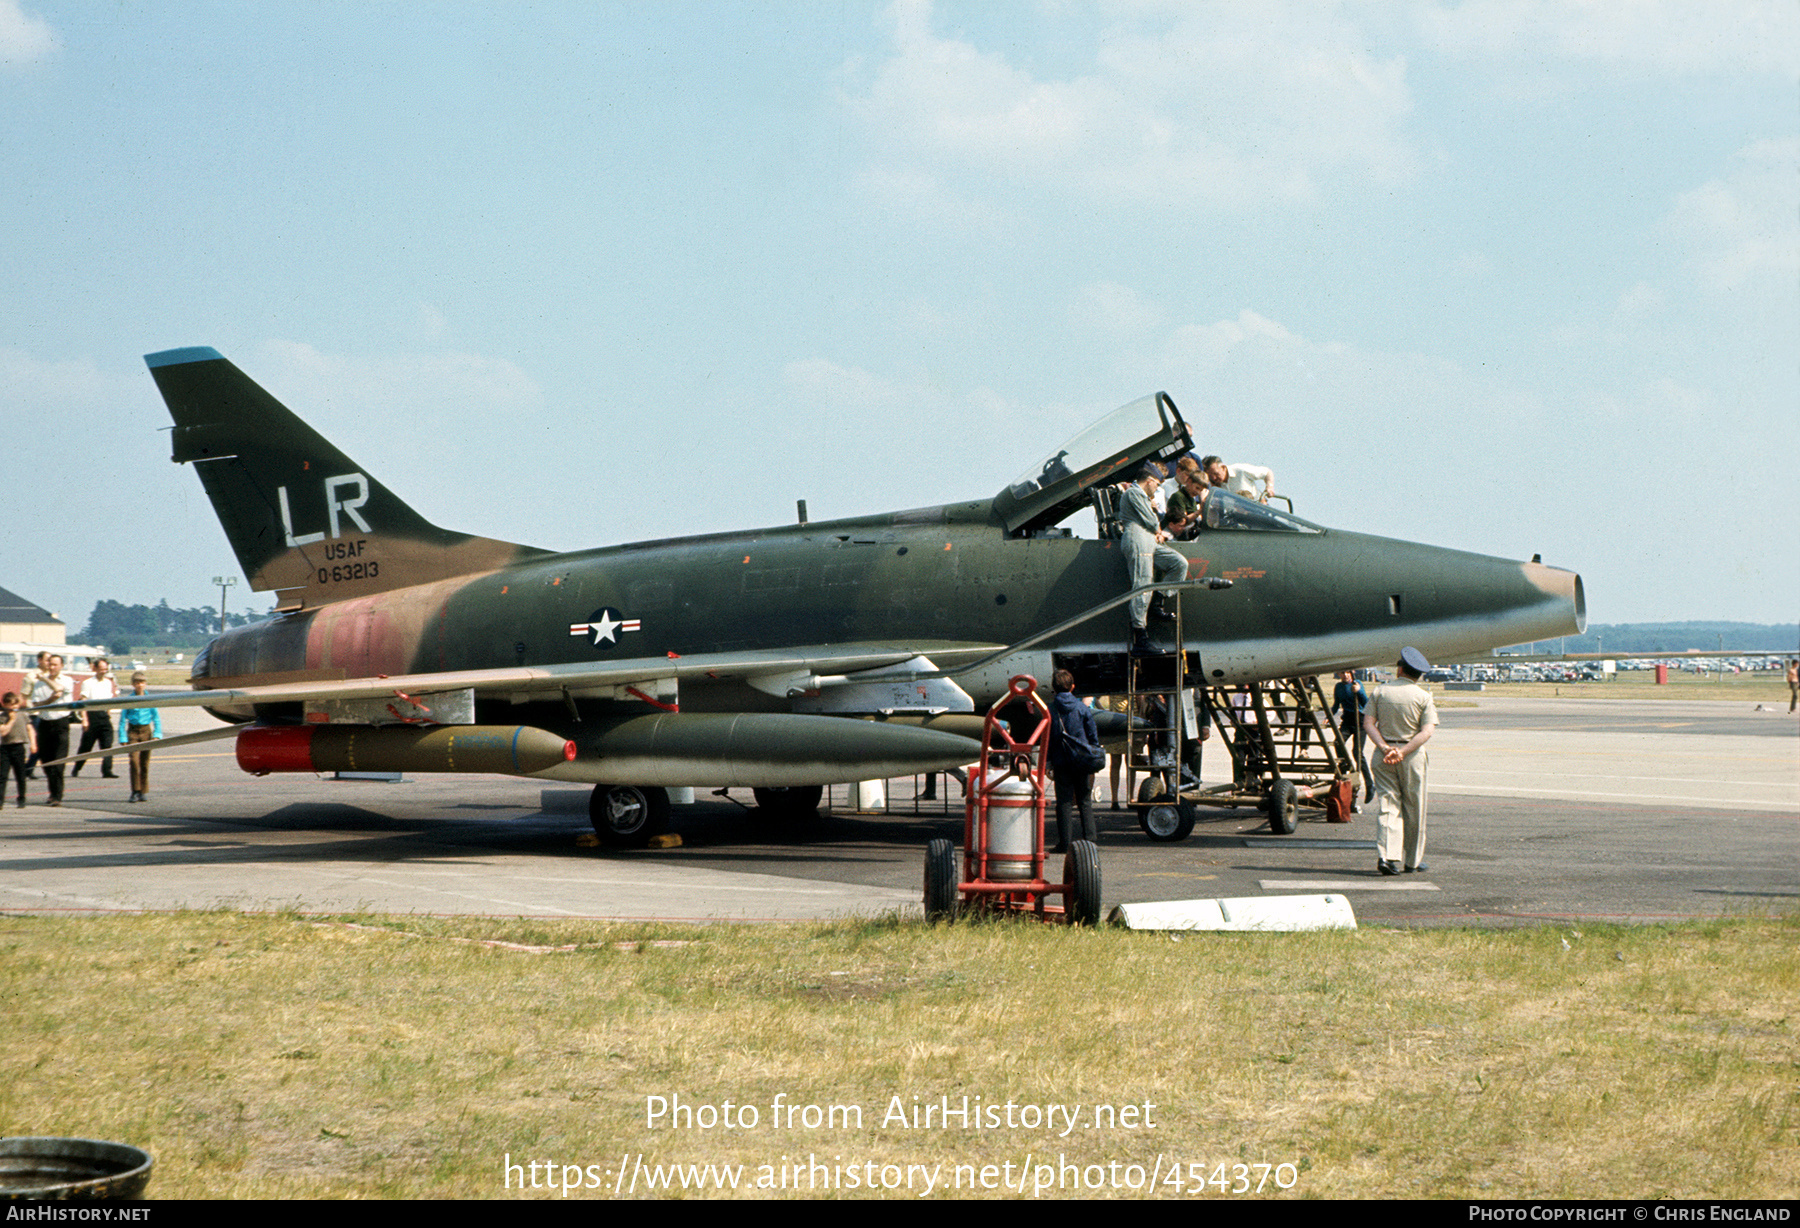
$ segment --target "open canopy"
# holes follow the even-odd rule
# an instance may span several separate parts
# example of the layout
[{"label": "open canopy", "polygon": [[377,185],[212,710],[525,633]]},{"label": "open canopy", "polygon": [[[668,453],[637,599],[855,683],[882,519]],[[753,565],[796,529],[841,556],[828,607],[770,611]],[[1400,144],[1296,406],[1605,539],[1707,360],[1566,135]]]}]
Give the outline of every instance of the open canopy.
[{"label": "open canopy", "polygon": [[1070,440],[996,495],[993,506],[1010,533],[1021,534],[1055,525],[1088,502],[1088,489],[1098,482],[1122,480],[1146,460],[1175,458],[1192,447],[1191,434],[1169,395],[1160,392],[1132,402],[1111,413]]}]

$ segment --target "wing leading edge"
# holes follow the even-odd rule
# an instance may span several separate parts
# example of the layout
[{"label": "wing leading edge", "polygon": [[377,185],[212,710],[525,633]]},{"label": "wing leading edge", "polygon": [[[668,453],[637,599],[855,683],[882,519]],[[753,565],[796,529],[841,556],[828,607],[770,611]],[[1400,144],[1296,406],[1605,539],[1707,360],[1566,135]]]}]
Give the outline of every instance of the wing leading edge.
[{"label": "wing leading edge", "polygon": [[667,680],[700,679],[788,682],[798,689],[818,685],[823,677],[862,674],[902,665],[921,655],[948,661],[973,658],[994,652],[999,645],[939,643],[896,645],[826,645],[786,649],[623,660],[614,662],[528,666],[282,683],[75,701],[34,711],[192,707],[235,707],[289,702],[386,699],[399,695],[412,698],[468,689],[484,697],[527,702],[534,699],[585,698]]}]

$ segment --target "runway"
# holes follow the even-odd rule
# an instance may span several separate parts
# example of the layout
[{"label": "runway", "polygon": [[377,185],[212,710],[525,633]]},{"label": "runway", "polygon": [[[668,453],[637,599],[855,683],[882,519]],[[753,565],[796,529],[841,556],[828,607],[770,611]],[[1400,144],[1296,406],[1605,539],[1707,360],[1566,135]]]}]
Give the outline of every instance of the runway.
[{"label": "runway", "polygon": [[[186,907],[685,920],[795,919],[918,911],[924,843],[936,834],[961,840],[961,811],[859,815],[836,811],[798,829],[773,825],[730,799],[675,810],[681,847],[621,853],[586,847],[585,790],[505,777],[428,776],[392,783],[242,774],[225,741],[154,756],[151,801],[127,805],[125,780],[100,780],[96,764],[70,782],[65,807],[7,808],[0,819],[0,910],[49,914]],[[1446,707],[1432,746],[1428,875],[1387,879],[1375,874],[1373,807],[1345,826],[1308,819],[1292,837],[1273,836],[1257,811],[1206,812],[1187,842],[1150,844],[1130,813],[1100,809],[1104,902],[1336,891],[1348,895],[1363,924],[1500,925],[1588,919],[1650,921],[1792,910],[1800,901],[1800,721],[1738,703],[1474,697],[1475,707]],[[170,710],[170,734],[211,724],[203,713]],[[1227,765],[1211,756],[1205,776]]]}]

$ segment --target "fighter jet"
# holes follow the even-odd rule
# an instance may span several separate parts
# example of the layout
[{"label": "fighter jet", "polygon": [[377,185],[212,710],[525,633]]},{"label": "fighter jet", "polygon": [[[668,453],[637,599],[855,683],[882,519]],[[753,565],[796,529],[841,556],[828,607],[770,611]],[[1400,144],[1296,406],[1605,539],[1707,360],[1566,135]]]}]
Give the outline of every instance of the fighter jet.
[{"label": "fighter jet", "polygon": [[[1104,495],[1149,459],[1171,460],[1192,448],[1190,428],[1165,392],[1118,408],[990,497],[899,512],[558,553],[435,527],[210,347],[150,353],[145,360],[174,420],[173,461],[193,464],[251,587],[277,595],[272,619],[224,633],[194,660],[191,693],[123,699],[86,706],[200,705],[228,721],[245,771],[478,771],[593,784],[591,819],[607,843],[642,844],[668,824],[670,786],[750,787],[768,810],[801,814],[817,807],[821,785],[957,767],[977,759],[980,716],[1015,676],[1071,668],[1083,693],[1123,690],[1128,575]],[[1237,683],[1391,663],[1404,643],[1442,660],[1582,631],[1586,617],[1581,579],[1570,571],[1337,530],[1215,489],[1196,539],[1176,544],[1189,561],[1181,631],[1190,662],[1211,683]],[[1086,507],[1098,507],[1099,536],[1079,539],[1064,522]]]}]

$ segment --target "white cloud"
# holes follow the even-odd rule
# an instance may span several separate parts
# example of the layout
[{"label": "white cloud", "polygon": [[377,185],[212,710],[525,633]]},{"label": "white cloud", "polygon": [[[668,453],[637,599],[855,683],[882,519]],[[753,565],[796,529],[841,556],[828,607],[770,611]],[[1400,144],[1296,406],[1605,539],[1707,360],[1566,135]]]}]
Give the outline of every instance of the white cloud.
[{"label": "white cloud", "polygon": [[1549,57],[1676,73],[1800,72],[1800,7],[1788,0],[1465,0],[1452,6],[1434,2],[1417,11],[1420,32],[1437,51],[1469,57],[1531,60]]},{"label": "white cloud", "polygon": [[508,360],[455,352],[400,354],[359,357],[324,353],[307,344],[273,339],[258,346],[252,365],[242,364],[266,387],[305,416],[307,406],[348,408],[356,414],[379,413],[385,421],[429,421],[432,417],[464,413],[516,415],[537,409],[542,392],[531,378]]},{"label": "white cloud", "polygon": [[1734,292],[1763,277],[1775,277],[1789,300],[1796,274],[1800,274],[1800,138],[1758,141],[1737,154],[1738,165],[1729,175],[1713,180],[1680,196],[1669,219],[1671,227],[1694,247],[1693,264],[1704,285],[1721,292]]},{"label": "white cloud", "polygon": [[25,12],[17,0],[0,0],[0,65],[29,63],[46,57],[56,48],[58,41],[52,28],[44,21]]},{"label": "white cloud", "polygon": [[5,389],[5,397],[16,406],[35,405],[65,409],[77,407],[99,407],[125,398],[141,390],[141,384],[103,373],[91,360],[67,361],[42,360],[14,347],[0,346],[0,388]]},{"label": "white cloud", "polygon": [[1299,340],[1283,326],[1247,308],[1241,310],[1236,318],[1209,323],[1180,326],[1170,338],[1164,351],[1172,365],[1197,367],[1203,374],[1217,371],[1247,344],[1261,343],[1266,353],[1271,347],[1296,344]]},{"label": "white cloud", "polygon": [[733,455],[760,458],[799,473],[831,474],[843,469],[845,457],[869,458],[874,462],[855,469],[853,481],[814,484],[813,517],[846,515],[990,495],[1053,447],[1096,420],[1114,405],[1024,403],[985,386],[949,387],[927,375],[892,376],[814,356],[783,367],[782,438],[774,445],[759,421],[745,420],[736,427],[742,439],[725,442]]},{"label": "white cloud", "polygon": [[972,232],[998,236],[1017,226],[1018,221],[985,201],[973,197],[925,168],[879,165],[867,169],[859,177],[858,189],[882,211],[905,214],[929,224],[967,233]]},{"label": "white cloud", "polygon": [[1615,321],[1620,324],[1632,324],[1651,317],[1662,308],[1665,300],[1662,291],[1648,282],[1640,281],[1631,287],[1619,297],[1615,310]]},{"label": "white cloud", "polygon": [[432,303],[421,302],[418,307],[417,324],[425,336],[440,337],[448,330],[448,321],[440,309]]},{"label": "white cloud", "polygon": [[799,404],[842,423],[844,431],[857,432],[877,423],[885,431],[891,428],[896,441],[929,439],[929,427],[923,425],[937,420],[955,422],[1018,413],[1017,408],[986,387],[952,393],[924,376],[898,380],[816,357],[787,363],[782,370],[784,384],[799,397]]},{"label": "white cloud", "polygon": [[1069,312],[1071,323],[1077,331],[1113,334],[1141,334],[1161,323],[1164,317],[1161,307],[1130,287],[1114,282],[1099,282],[1083,287],[1077,291]]},{"label": "white cloud", "polygon": [[967,173],[991,189],[993,177],[1030,190],[1077,193],[1108,202],[1204,203],[1242,208],[1262,202],[1312,200],[1326,181],[1341,177],[1390,180],[1411,172],[1412,158],[1399,130],[1411,107],[1403,58],[1375,58],[1360,31],[1326,7],[1272,1],[1214,6],[1135,6],[1120,10],[1093,50],[1092,70],[1066,79],[1044,79],[1010,62],[1003,54],[935,34],[926,0],[903,0],[896,5],[893,51],[850,104],[876,135],[884,165],[898,164],[932,179]]}]

